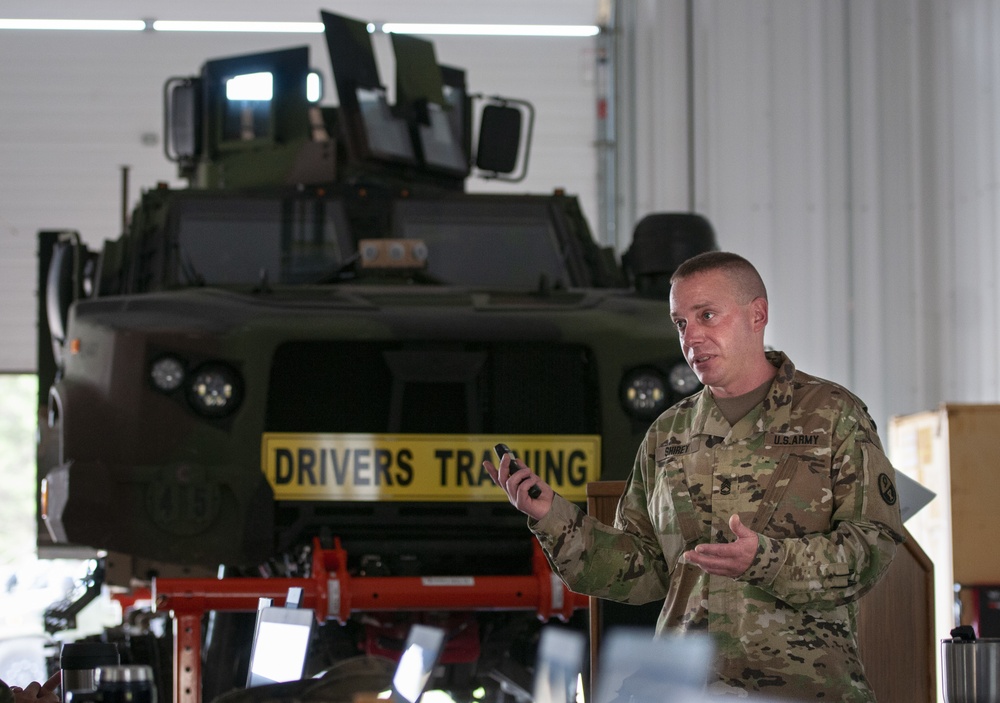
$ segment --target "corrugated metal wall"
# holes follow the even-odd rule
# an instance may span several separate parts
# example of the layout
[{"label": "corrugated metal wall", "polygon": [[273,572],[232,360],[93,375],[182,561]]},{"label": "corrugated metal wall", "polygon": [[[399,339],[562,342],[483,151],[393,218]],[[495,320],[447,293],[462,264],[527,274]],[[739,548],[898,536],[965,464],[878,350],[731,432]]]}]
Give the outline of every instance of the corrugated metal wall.
[{"label": "corrugated metal wall", "polygon": [[[1000,302],[997,295],[1000,138],[1000,2],[993,0],[743,0],[676,0],[655,5],[639,2],[634,52],[648,52],[641,38],[675,32],[678,22],[689,20],[693,175],[689,193],[646,190],[639,178],[637,200],[656,210],[675,207],[680,194],[714,222],[722,247],[746,255],[758,264],[772,297],[768,344],[786,350],[801,368],[846,384],[864,398],[883,429],[889,416],[931,408],[944,401],[997,402],[1000,396]],[[655,115],[668,114],[676,81],[655,81],[663,66],[639,65],[637,83],[664,87],[637,95],[633,139],[643,145],[656,130]],[[664,164],[675,172],[673,182],[681,182],[677,164]]]},{"label": "corrugated metal wall", "polygon": [[906,323],[921,300],[909,274],[914,264],[913,178],[920,178],[912,163],[916,124],[910,118],[916,77],[910,64],[914,22],[890,15],[904,3],[836,3],[773,0],[740,4],[740,14],[721,2],[697,2],[694,25],[696,149],[695,205],[717,223],[722,244],[756,261],[771,291],[772,313],[767,342],[787,352],[800,367],[847,384],[868,401],[878,422],[884,422],[890,400],[907,402],[900,384],[927,372],[920,365],[918,330]]},{"label": "corrugated metal wall", "polygon": [[944,284],[940,302],[941,316],[936,329],[929,331],[937,337],[946,399],[997,402],[1000,391],[1000,301],[997,282],[1000,265],[1000,173],[1000,44],[1000,4],[985,0],[963,0],[934,7],[934,49],[938,52],[933,69],[940,92],[934,101],[932,116],[936,124],[932,197],[938,208],[928,239],[937,272]]},{"label": "corrugated metal wall", "polygon": [[[130,201],[158,181],[174,181],[175,169],[162,155],[162,86],[169,76],[196,75],[205,59],[308,44],[314,65],[326,75],[328,95],[335,94],[323,35],[303,34],[267,35],[260,34],[0,31],[0,297],[0,371],[31,371],[35,368],[36,320],[36,230],[74,228],[92,245],[119,235],[121,215],[120,165],[130,165]],[[580,195],[591,221],[596,221],[596,185],[594,81],[595,42],[594,38],[439,37],[433,37],[439,62],[466,68],[470,90],[527,99],[534,103],[537,114],[528,178],[515,186],[473,181],[468,189],[547,192],[558,186]],[[60,17],[106,19],[220,19],[318,21],[320,8],[367,20],[521,23],[595,24],[596,0],[515,0],[503,3],[471,3],[458,0],[377,0],[321,3],[303,0],[274,3],[97,0],[83,3],[6,0],[0,6],[0,17]],[[395,76],[387,37],[379,36],[376,43],[383,83],[392,90]]]}]

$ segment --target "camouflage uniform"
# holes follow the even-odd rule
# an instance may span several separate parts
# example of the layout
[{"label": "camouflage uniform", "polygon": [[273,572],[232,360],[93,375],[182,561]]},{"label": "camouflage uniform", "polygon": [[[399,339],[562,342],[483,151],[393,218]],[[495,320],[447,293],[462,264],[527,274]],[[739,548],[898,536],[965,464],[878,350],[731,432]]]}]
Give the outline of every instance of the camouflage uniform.
[{"label": "camouflage uniform", "polygon": [[[902,537],[893,470],[882,450],[876,430],[862,402],[841,386],[797,371],[784,354],[768,352],[768,358],[779,370],[764,401],[731,427],[705,390],[683,401],[662,414],[648,430],[618,508],[614,529],[601,524],[558,495],[546,517],[531,526],[556,570],[575,592],[636,604],[666,598],[655,629],[708,629],[717,643],[717,689],[761,691],[772,697],[833,701],[874,701],[858,653],[856,627],[857,600],[883,575]],[[737,579],[707,574],[681,557],[696,544],[732,540],[727,520],[735,513],[760,536],[757,553],[750,567]]]}]

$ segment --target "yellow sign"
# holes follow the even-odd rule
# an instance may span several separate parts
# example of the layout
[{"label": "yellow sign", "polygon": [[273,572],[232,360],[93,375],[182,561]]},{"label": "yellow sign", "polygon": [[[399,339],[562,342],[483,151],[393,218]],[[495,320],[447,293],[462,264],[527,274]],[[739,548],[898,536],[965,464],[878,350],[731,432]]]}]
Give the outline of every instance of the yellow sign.
[{"label": "yellow sign", "polygon": [[331,434],[266,433],[262,437],[261,459],[262,469],[278,500],[373,501],[503,501],[507,498],[482,467],[484,459],[497,463],[493,448],[499,441],[507,444],[523,462],[568,500],[584,502],[586,485],[600,477],[600,437],[596,435],[514,435]]}]

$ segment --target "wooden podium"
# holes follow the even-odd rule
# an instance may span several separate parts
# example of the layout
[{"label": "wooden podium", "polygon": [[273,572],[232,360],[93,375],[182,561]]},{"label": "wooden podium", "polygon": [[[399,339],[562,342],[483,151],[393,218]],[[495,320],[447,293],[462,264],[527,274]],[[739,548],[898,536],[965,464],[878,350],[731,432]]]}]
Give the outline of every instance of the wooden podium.
[{"label": "wooden podium", "polygon": [[[869,681],[880,703],[932,703],[937,700],[936,666],[938,645],[935,640],[933,566],[930,560],[907,532],[907,542],[899,548],[887,573],[875,587],[861,599],[858,618],[861,655]],[[587,484],[588,512],[607,524],[613,522],[616,507],[624,485],[624,481],[605,481]],[[601,634],[605,626],[614,624],[604,622],[602,600],[591,597],[589,606],[591,648],[590,652],[591,690],[595,690]]]}]

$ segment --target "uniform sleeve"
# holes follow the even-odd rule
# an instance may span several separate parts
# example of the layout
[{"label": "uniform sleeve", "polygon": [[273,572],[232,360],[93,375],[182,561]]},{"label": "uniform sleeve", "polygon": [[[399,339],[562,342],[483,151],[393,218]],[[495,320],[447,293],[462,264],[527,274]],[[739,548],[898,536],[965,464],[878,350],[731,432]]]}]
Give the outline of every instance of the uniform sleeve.
[{"label": "uniform sleeve", "polygon": [[807,535],[800,538],[777,539],[760,535],[757,554],[750,567],[739,578],[792,605],[808,607],[834,607],[858,599],[874,586],[886,571],[895,553],[896,545],[903,541],[894,470],[884,453],[874,429],[866,415],[860,421],[849,416],[841,421],[838,436],[847,436],[835,451],[833,469],[834,510],[829,533]]},{"label": "uniform sleeve", "polygon": [[615,527],[609,526],[586,514],[577,506],[557,495],[548,514],[537,522],[529,521],[529,527],[538,539],[554,570],[573,592],[634,604],[641,604],[664,598],[668,590],[669,570],[650,523],[646,506],[644,483],[637,475],[644,460],[646,443],[644,441],[634,469],[618,506]]}]

